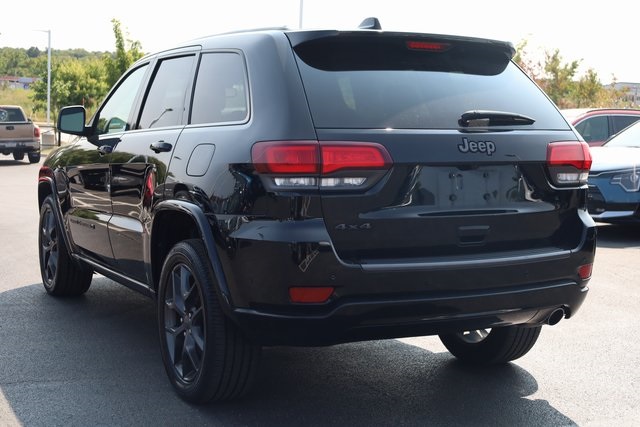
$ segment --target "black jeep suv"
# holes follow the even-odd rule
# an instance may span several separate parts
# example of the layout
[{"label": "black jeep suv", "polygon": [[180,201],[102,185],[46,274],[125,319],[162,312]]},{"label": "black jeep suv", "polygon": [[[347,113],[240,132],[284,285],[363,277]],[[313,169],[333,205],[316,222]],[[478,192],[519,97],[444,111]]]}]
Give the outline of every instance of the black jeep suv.
[{"label": "black jeep suv", "polygon": [[44,288],[54,296],[80,295],[88,290],[94,271],[156,299],[162,358],[169,378],[181,398],[194,402],[230,399],[246,393],[258,366],[261,345],[328,345],[353,341],[438,334],[453,356],[471,364],[506,363],[530,351],[543,326],[574,315],[586,297],[595,252],[596,228],[586,209],[586,181],[591,162],[589,150],[542,91],[511,60],[515,50],[510,43],[473,38],[360,29],[352,31],[296,31],[273,29],[211,36],[142,58],[125,73],[88,123],[82,106],[65,107],[59,114],[58,129],[82,137],[50,154],[39,173],[39,252]]}]

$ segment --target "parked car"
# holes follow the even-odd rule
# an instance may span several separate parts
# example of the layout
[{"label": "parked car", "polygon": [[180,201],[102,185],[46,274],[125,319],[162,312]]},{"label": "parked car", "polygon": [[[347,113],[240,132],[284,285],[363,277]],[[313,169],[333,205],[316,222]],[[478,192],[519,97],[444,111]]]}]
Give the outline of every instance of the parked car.
[{"label": "parked car", "polygon": [[596,242],[596,225],[586,210],[586,180],[591,161],[589,150],[542,91],[511,60],[515,50],[510,43],[476,38],[362,29],[351,31],[294,31],[275,29],[210,36],[141,58],[125,73],[87,124],[81,105],[61,109],[57,128],[82,138],[49,154],[40,172],[38,191],[40,214],[39,254],[43,283],[49,295],[76,296],[88,291],[94,271],[156,299],[161,353],[168,377],[180,397],[195,403],[228,399],[247,393],[263,346],[284,345],[320,346],[362,340],[438,334],[449,351],[463,362],[477,364],[506,363],[529,352],[543,327],[574,316],[587,296]]},{"label": "parked car", "polygon": [[636,122],[611,138],[602,147],[591,147],[593,162],[588,181],[589,185],[588,206],[589,212],[594,219],[600,222],[616,223],[640,221],[640,122]]},{"label": "parked car", "polygon": [[561,111],[563,114],[576,129],[590,146],[599,146],[612,136],[636,121],[640,119],[640,110],[632,109],[617,109],[599,108],[597,109],[566,109]]},{"label": "parked car", "polygon": [[0,153],[4,155],[12,155],[15,161],[19,161],[23,160],[26,154],[30,163],[37,163],[40,161],[41,145],[41,135],[40,128],[28,118],[22,107],[15,105],[0,105]]}]

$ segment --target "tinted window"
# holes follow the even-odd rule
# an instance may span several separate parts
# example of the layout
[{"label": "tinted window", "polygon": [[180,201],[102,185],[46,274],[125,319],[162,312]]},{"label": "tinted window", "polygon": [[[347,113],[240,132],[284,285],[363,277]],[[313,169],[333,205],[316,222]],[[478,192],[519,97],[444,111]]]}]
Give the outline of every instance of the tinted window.
[{"label": "tinted window", "polygon": [[382,44],[377,40],[364,38],[346,43],[322,42],[304,43],[296,48],[299,66],[316,126],[326,128],[414,128],[459,129],[458,120],[463,113],[472,110],[494,110],[521,114],[535,119],[535,124],[518,127],[524,129],[568,129],[567,124],[542,92],[509,60],[509,56],[503,50],[494,50],[480,44],[467,43],[458,48],[453,41],[449,52],[418,52],[408,49],[405,44],[390,43]]},{"label": "tinted window", "polygon": [[575,126],[576,130],[582,135],[586,142],[599,141],[605,141],[609,136],[608,116],[594,116],[586,119],[579,123]]},{"label": "tinted window", "polygon": [[121,132],[129,129],[133,126],[128,122],[133,106],[134,102],[146,70],[146,65],[134,70],[123,80],[103,105],[99,113],[99,118],[97,126],[97,133],[100,134]]},{"label": "tinted window", "polygon": [[225,52],[223,53],[209,53],[202,55],[195,86],[190,124],[205,123],[244,122],[248,117],[248,95],[246,74],[243,60],[240,54]]},{"label": "tinted window", "polygon": [[622,115],[617,116],[612,116],[613,125],[614,133],[618,132],[640,119],[640,116]]},{"label": "tinted window", "polygon": [[182,123],[186,94],[191,78],[191,70],[195,56],[186,56],[162,60],[159,64],[144,104],[139,124],[140,129],[178,125]]},{"label": "tinted window", "polygon": [[0,110],[0,121],[5,122],[22,122],[27,120],[21,110],[17,108],[5,108]]}]

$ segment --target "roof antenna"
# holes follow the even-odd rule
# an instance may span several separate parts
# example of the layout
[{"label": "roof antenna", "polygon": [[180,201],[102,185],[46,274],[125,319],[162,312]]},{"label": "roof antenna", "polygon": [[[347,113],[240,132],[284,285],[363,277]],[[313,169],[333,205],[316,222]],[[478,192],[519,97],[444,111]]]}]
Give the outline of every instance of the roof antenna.
[{"label": "roof antenna", "polygon": [[377,18],[373,17],[368,17],[362,21],[358,28],[360,29],[381,30],[381,26],[380,22]]}]

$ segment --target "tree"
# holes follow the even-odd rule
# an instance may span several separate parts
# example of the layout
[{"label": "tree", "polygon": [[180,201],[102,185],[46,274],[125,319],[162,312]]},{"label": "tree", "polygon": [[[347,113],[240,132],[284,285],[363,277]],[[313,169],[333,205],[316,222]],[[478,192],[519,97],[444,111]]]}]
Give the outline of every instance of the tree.
[{"label": "tree", "polygon": [[129,39],[125,39],[121,27],[121,23],[116,19],[112,19],[113,30],[116,41],[116,49],[115,54],[106,56],[105,61],[107,72],[107,82],[109,87],[113,86],[127,69],[137,60],[143,56],[141,45],[139,41],[133,41]]}]

